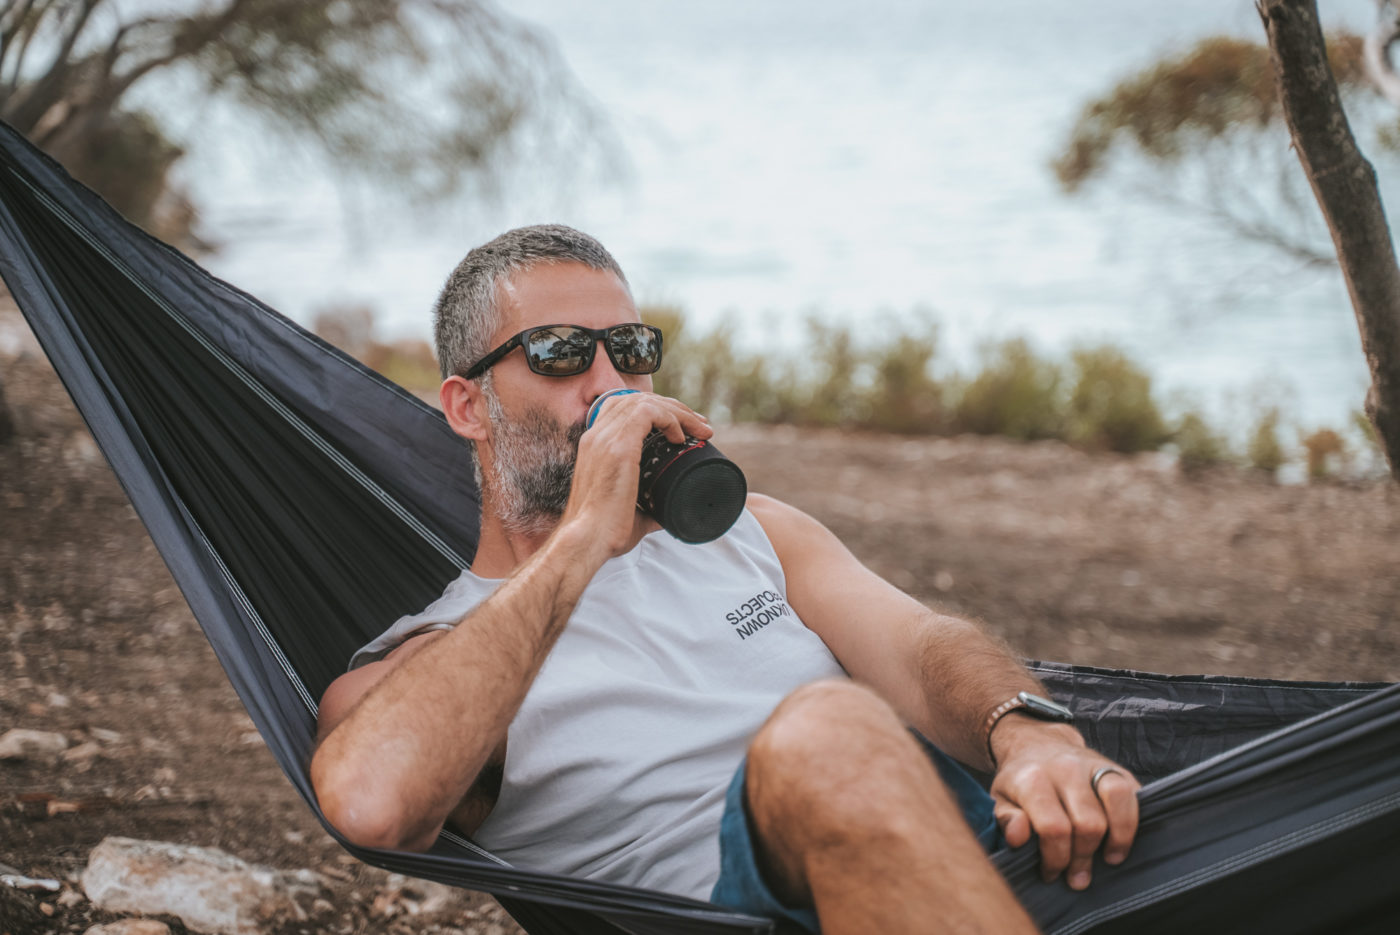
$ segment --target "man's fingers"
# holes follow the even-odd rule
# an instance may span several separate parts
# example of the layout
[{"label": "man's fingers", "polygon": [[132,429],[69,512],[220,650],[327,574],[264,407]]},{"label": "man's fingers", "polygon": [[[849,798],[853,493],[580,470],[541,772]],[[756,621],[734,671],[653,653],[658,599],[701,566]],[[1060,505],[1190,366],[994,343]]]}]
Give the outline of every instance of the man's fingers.
[{"label": "man's fingers", "polygon": [[1019,805],[1040,840],[1042,878],[1047,882],[1055,879],[1069,865],[1072,855],[1072,835],[1073,829],[1070,818],[1050,782],[1032,784],[1024,793]]},{"label": "man's fingers", "polygon": [[631,419],[649,423],[649,428],[644,430],[644,434],[652,429],[660,429],[668,440],[676,444],[683,444],[688,436],[700,439],[710,438],[714,433],[707,420],[684,404],[673,398],[639,392],[622,395],[609,400],[594,425],[606,424],[603,417],[610,415],[608,422],[615,420],[621,422]]},{"label": "man's fingers", "polygon": [[1071,857],[1067,869],[1066,881],[1072,889],[1079,890],[1087,888],[1091,881],[1093,858],[1108,830],[1109,820],[1104,807],[1094,793],[1093,788],[1086,778],[1070,782],[1061,791],[1073,828],[1071,836]]},{"label": "man's fingers", "polygon": [[1031,834],[1030,821],[1022,810],[1003,799],[997,799],[994,810],[994,815],[1008,846],[1012,848],[1018,848],[1025,845],[1030,840]]},{"label": "man's fingers", "polygon": [[1122,773],[1115,771],[1103,776],[1098,785],[1098,796],[1108,820],[1107,839],[1104,846],[1104,860],[1110,865],[1120,865],[1127,857],[1139,823],[1138,783]]}]

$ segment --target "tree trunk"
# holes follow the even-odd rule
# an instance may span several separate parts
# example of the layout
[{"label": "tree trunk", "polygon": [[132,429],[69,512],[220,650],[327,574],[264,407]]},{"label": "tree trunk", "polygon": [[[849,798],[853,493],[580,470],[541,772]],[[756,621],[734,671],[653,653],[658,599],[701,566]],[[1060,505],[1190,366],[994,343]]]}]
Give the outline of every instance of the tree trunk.
[{"label": "tree trunk", "polygon": [[1341,105],[1336,83],[1329,67],[1315,0],[1259,0],[1258,8],[1266,28],[1281,99],[1293,143],[1329,227],[1358,322],[1363,349],[1373,380],[1366,399],[1366,411],[1377,430],[1393,476],[1400,481],[1400,273],[1372,167],[1359,151]]}]

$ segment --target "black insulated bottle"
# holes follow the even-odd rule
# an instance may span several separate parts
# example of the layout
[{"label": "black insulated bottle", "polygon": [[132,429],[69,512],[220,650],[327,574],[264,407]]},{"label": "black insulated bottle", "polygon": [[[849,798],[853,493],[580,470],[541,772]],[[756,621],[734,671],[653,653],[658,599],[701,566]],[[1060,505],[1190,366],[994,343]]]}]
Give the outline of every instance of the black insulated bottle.
[{"label": "black insulated bottle", "polygon": [[[709,442],[688,437],[683,445],[670,442],[660,430],[655,430],[645,438],[642,448],[637,506],[676,538],[689,543],[704,543],[722,536],[740,516],[746,502],[747,486],[742,471]],[[591,427],[604,402],[615,396],[636,392],[636,390],[612,390],[593,401],[586,425]]]}]

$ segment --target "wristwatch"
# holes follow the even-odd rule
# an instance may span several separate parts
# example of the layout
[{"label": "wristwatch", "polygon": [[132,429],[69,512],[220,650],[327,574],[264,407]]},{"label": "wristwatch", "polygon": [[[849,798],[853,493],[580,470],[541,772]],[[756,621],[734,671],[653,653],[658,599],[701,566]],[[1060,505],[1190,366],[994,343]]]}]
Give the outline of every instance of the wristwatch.
[{"label": "wristwatch", "polygon": [[984,731],[990,762],[996,768],[996,758],[992,748],[991,739],[992,731],[1002,718],[1013,712],[1019,712],[1044,721],[1064,723],[1072,723],[1074,719],[1073,713],[1068,707],[1046,698],[1026,691],[1022,691],[994,709],[988,716]]}]

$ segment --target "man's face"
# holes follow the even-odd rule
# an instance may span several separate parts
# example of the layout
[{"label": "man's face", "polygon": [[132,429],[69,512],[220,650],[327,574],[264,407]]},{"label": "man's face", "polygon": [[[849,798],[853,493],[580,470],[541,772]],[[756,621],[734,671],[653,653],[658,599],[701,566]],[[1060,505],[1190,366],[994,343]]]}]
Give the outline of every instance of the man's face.
[{"label": "man's face", "polygon": [[[522,350],[515,349],[491,368],[489,381],[482,381],[489,422],[489,439],[479,443],[484,485],[492,508],[509,531],[528,534],[544,533],[559,519],[567,502],[579,440],[589,407],[598,396],[611,389],[626,388],[651,391],[651,375],[619,374],[603,347],[597,347],[590,370],[570,377],[547,377],[530,372]],[[550,324],[576,324],[596,329],[640,320],[630,295],[617,276],[572,262],[538,266],[497,285],[502,321],[490,344],[494,348],[525,328]]]}]

